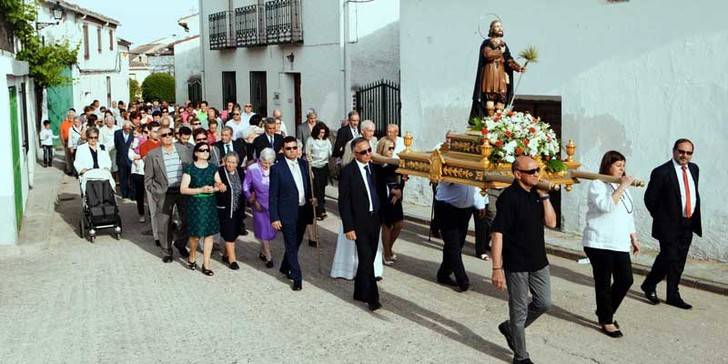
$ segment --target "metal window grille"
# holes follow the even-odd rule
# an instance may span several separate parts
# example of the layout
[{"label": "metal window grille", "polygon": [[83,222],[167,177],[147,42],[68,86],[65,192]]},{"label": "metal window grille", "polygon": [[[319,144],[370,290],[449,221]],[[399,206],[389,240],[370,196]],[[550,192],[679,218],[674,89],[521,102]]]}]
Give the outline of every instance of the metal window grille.
[{"label": "metal window grille", "polygon": [[233,38],[231,34],[231,22],[232,12],[228,11],[223,11],[211,14],[208,16],[209,23],[209,44],[211,50],[234,47]]},{"label": "metal window grille", "polygon": [[237,47],[246,47],[264,44],[264,43],[259,35],[259,14],[257,5],[251,5],[235,9],[235,42]]},{"label": "metal window grille", "polygon": [[378,137],[385,135],[387,124],[395,124],[401,127],[401,110],[400,89],[399,84],[386,80],[380,80],[364,86],[358,89],[355,93],[355,100],[356,110],[359,112],[361,120],[371,119],[376,125],[376,133]]},{"label": "metal window grille", "polygon": [[301,4],[300,0],[274,0],[265,2],[266,33],[267,43],[271,44],[294,43],[303,42],[303,34],[301,20]]}]

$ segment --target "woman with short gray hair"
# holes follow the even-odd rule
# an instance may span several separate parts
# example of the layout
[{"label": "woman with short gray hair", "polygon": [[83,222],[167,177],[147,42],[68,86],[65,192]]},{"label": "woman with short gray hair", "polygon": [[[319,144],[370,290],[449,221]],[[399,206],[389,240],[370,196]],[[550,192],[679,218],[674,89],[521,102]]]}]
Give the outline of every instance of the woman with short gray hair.
[{"label": "woman with short gray hair", "polygon": [[273,228],[270,221],[269,208],[270,169],[276,159],[276,154],[272,148],[264,148],[261,152],[257,163],[254,163],[249,166],[246,173],[243,186],[245,197],[252,208],[253,214],[253,224],[255,237],[261,241],[261,248],[259,254],[259,258],[265,262],[267,268],[271,268],[274,266],[270,249],[270,242],[276,237],[276,232]]},{"label": "woman with short gray hair", "polygon": [[238,270],[239,266],[236,260],[235,249],[235,243],[241,230],[241,226],[245,217],[245,202],[243,190],[244,176],[244,171],[239,165],[239,158],[236,152],[228,152],[222,159],[222,164],[218,169],[218,173],[222,182],[227,188],[216,192],[217,202],[217,207],[221,238],[225,241],[225,249],[223,253],[223,262],[228,265],[231,270]]}]

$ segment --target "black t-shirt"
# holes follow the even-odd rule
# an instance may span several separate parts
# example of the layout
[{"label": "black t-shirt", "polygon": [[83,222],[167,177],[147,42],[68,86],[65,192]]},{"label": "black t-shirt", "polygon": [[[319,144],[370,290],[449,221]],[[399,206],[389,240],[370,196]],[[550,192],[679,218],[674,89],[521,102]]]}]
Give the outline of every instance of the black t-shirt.
[{"label": "black t-shirt", "polygon": [[544,207],[539,195],[534,187],[529,193],[521,187],[518,182],[514,182],[511,186],[507,187],[498,198],[496,203],[497,211],[492,230],[503,234],[503,269],[512,272],[535,272],[545,267],[548,263],[545,250],[544,231]]}]

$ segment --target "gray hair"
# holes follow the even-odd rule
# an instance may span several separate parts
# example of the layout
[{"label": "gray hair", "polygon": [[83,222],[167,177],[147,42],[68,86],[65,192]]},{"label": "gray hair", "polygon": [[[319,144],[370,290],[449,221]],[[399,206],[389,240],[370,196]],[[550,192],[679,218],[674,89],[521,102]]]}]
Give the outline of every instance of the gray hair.
[{"label": "gray hair", "polygon": [[369,129],[373,131],[377,130],[376,129],[376,127],[373,121],[366,119],[368,120],[364,120],[360,125],[360,129]]},{"label": "gray hair", "polygon": [[271,148],[265,148],[260,152],[259,159],[263,161],[273,162],[275,159],[276,155],[275,151]]},{"label": "gray hair", "polygon": [[231,135],[235,134],[234,133],[234,131],[232,127],[228,126],[224,126],[221,131],[221,133],[225,132],[226,131],[230,132]]},{"label": "gray hair", "polygon": [[235,158],[237,162],[238,160],[239,162],[239,157],[237,153],[232,151],[223,156],[223,161],[227,161],[231,158]]}]

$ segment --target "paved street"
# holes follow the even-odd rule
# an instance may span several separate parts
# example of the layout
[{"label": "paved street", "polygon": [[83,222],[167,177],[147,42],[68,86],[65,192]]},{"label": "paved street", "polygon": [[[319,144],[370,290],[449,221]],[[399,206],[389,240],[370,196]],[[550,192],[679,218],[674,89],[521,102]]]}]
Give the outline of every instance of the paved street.
[{"label": "paved street", "polygon": [[[463,294],[433,283],[441,252],[439,239],[428,243],[426,227],[409,223],[395,247],[399,260],[395,266],[386,268],[380,287],[384,309],[371,314],[364,305],[352,301],[353,282],[328,279],[328,270],[334,251],[338,219],[333,212],[322,225],[322,274],[316,273],[316,249],[302,245],[303,291],[294,293],[276,269],[266,269],[256,256],[258,246],[251,234],[239,240],[238,255],[242,269],[233,272],[220,263],[218,254],[213,264],[214,278],[187,270],[180,260],[164,265],[151,237],[141,233],[149,228],[136,222],[134,204],[121,205],[126,228],[121,242],[102,234],[93,245],[79,238],[77,232],[80,204],[75,180],[65,177],[56,211],[45,227],[51,229],[49,247],[17,257],[0,257],[0,320],[5,326],[0,332],[0,356],[2,363],[124,363],[361,362],[408,362],[489,363],[510,362],[512,355],[495,326],[507,316],[506,294],[494,290],[488,280],[490,265],[472,257],[472,245],[467,246],[465,264],[471,278],[471,290]],[[626,337],[612,340],[599,332],[595,322],[594,302],[590,267],[552,256],[553,310],[526,330],[530,354],[536,363],[727,363],[728,297],[687,288],[682,290],[683,297],[696,308],[686,312],[663,304],[650,307],[637,292],[642,276],[635,276],[636,284],[616,316]],[[282,241],[274,243],[276,262],[280,262]],[[664,298],[664,283],[658,292]]]}]

